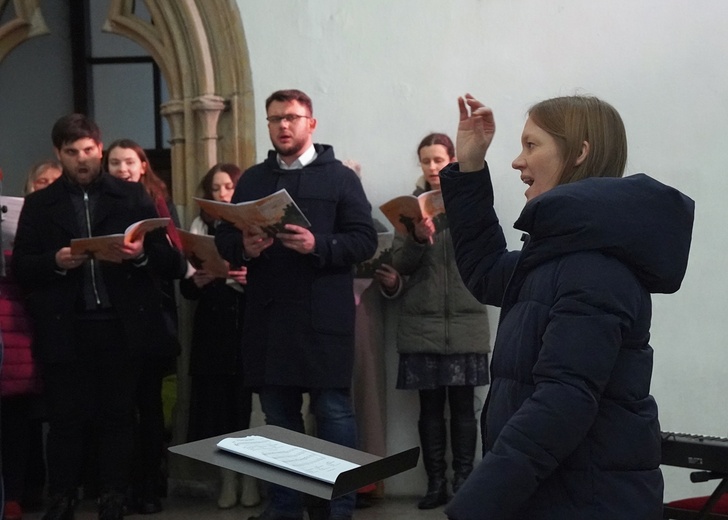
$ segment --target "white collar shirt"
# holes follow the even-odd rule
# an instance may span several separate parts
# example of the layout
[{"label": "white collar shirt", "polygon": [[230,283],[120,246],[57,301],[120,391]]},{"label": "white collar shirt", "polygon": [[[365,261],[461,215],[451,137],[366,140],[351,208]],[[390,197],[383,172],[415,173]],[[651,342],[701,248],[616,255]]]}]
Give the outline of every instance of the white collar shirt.
[{"label": "white collar shirt", "polygon": [[307,165],[311,163],[317,158],[317,154],[315,148],[312,143],[309,148],[305,151],[294,161],[289,165],[284,162],[279,154],[277,154],[277,160],[279,167],[283,170],[290,170],[301,169]]}]

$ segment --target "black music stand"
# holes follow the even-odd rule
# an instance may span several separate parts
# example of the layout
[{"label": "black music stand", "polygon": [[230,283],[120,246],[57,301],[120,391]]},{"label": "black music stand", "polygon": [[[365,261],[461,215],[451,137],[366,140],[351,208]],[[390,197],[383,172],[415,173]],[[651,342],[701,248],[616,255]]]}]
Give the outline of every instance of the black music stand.
[{"label": "black music stand", "polygon": [[[400,453],[386,457],[380,457],[276,426],[266,425],[260,427],[244,430],[167,448],[172,452],[185,456],[300,491],[309,495],[328,500],[344,495],[366,486],[415,467],[419,457],[419,447],[412,448]],[[216,446],[219,441],[228,437],[243,437],[249,435],[256,435],[304,448],[358,464],[357,468],[341,473],[333,484],[302,475],[239,455],[223,451]]]}]

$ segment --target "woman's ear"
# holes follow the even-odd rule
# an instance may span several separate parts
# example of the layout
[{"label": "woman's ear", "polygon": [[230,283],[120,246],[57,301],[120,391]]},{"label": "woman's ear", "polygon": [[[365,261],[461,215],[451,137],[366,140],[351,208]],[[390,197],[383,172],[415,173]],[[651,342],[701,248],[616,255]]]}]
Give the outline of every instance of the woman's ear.
[{"label": "woman's ear", "polygon": [[575,166],[578,166],[584,162],[588,155],[590,147],[588,141],[584,140],[582,144],[582,148],[580,153],[575,162]]}]

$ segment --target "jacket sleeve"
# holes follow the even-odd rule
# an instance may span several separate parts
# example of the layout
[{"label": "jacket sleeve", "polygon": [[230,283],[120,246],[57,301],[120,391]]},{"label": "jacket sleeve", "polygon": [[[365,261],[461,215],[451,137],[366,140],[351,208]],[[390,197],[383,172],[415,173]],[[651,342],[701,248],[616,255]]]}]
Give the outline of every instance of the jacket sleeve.
[{"label": "jacket sleeve", "polygon": [[158,229],[147,233],[144,240],[144,246],[145,252],[149,259],[148,265],[154,272],[158,276],[162,279],[173,280],[183,278],[187,270],[187,263],[182,253],[169,243],[165,229]]},{"label": "jacket sleeve", "polygon": [[67,275],[58,269],[55,259],[56,249],[48,245],[48,239],[44,234],[46,228],[41,207],[36,203],[37,197],[27,196],[19,218],[12,258],[12,269],[20,285],[27,290],[32,290],[63,279]]},{"label": "jacket sleeve", "polygon": [[490,175],[487,165],[480,172],[460,173],[458,163],[453,163],[440,172],[442,192],[456,256],[456,260],[461,277],[470,291],[481,303],[497,306],[501,305],[505,288],[516,265],[520,252],[507,252],[505,238],[493,206],[494,198]]},{"label": "jacket sleeve", "polygon": [[421,265],[422,258],[429,244],[419,243],[413,239],[411,235],[404,235],[400,233],[396,233],[392,247],[392,266],[402,275],[410,275],[416,271]]},{"label": "jacket sleeve", "polygon": [[355,173],[348,168],[344,168],[339,179],[340,185],[336,211],[336,218],[334,229],[330,232],[313,231],[316,241],[314,256],[318,258],[318,267],[348,267],[364,261],[372,257],[376,250],[378,241],[371,215],[371,207],[367,199],[361,184]]},{"label": "jacket sleeve", "polygon": [[[176,247],[172,245],[168,237],[166,227],[149,231],[144,238],[144,250],[149,260],[146,265],[154,274],[162,279],[171,280],[182,278],[187,272],[187,262],[183,255]],[[138,214],[136,219],[155,218],[160,216],[151,197],[146,192],[141,184],[137,183],[134,187],[138,187],[136,205]],[[177,212],[173,205],[170,205],[168,210],[175,225],[178,220]]]},{"label": "jacket sleeve", "polygon": [[[596,419],[602,398],[618,359],[625,337],[633,327],[645,303],[642,298],[649,298],[628,268],[617,261],[597,253],[565,257],[557,268],[555,304],[551,307],[532,374],[535,389],[503,427],[493,445],[447,508],[445,513],[453,520],[505,520],[513,517],[545,481],[586,438]],[[512,403],[501,403],[490,399],[487,414],[503,415]],[[512,331],[507,315],[501,326]]]}]

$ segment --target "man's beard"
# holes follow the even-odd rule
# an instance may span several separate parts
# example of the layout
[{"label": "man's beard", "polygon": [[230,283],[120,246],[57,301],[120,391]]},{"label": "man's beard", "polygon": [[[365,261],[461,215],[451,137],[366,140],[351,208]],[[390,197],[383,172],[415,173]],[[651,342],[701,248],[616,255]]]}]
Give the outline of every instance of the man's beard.
[{"label": "man's beard", "polygon": [[305,143],[296,141],[285,147],[280,146],[275,144],[273,145],[275,150],[280,156],[285,157],[298,156],[302,151]]}]

